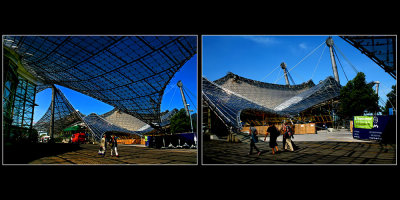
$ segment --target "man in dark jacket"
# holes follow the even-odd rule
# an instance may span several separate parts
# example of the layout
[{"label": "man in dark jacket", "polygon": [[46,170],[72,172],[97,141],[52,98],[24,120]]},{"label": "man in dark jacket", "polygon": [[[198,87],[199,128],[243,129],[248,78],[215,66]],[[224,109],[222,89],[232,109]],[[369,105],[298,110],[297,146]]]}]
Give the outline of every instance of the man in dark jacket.
[{"label": "man in dark jacket", "polygon": [[113,135],[111,141],[111,155],[113,158],[113,151],[115,151],[116,158],[117,157],[119,157],[117,150],[117,145],[118,147],[117,142],[117,140],[115,136],[116,135]]}]

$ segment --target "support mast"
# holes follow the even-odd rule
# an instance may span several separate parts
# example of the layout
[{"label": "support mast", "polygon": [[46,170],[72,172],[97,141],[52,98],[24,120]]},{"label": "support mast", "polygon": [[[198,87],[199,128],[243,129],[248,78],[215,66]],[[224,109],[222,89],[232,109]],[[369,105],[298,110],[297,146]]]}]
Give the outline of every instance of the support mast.
[{"label": "support mast", "polygon": [[331,60],[333,72],[334,72],[334,77],[336,81],[340,84],[339,76],[338,74],[337,67],[333,52],[333,43],[334,45],[332,37],[328,37],[328,40],[327,38],[326,43],[329,48]]},{"label": "support mast", "polygon": [[286,80],[286,85],[290,85],[288,78],[287,72],[286,63],[282,62],[280,66],[282,66],[280,67],[284,70],[285,82]]},{"label": "support mast", "polygon": [[183,91],[183,85],[181,81],[178,81],[177,85],[180,89],[181,95],[185,110],[186,110],[186,113],[190,120],[191,128],[191,129],[193,133],[193,128],[192,121],[188,105],[185,98]]},{"label": "support mast", "polygon": [[55,103],[55,97],[56,89],[54,85],[52,85],[52,93],[51,108],[50,125],[50,132],[49,130],[50,139],[53,140],[54,138],[54,119]]}]

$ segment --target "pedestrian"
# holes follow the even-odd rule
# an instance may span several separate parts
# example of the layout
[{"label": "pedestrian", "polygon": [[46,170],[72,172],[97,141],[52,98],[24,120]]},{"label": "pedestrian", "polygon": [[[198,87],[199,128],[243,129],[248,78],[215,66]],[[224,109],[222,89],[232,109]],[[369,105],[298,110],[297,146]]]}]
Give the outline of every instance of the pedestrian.
[{"label": "pedestrian", "polygon": [[278,136],[280,135],[280,133],[273,123],[269,123],[269,126],[267,130],[266,134],[264,138],[264,141],[266,141],[266,138],[269,133],[270,137],[269,145],[272,150],[272,153],[273,155],[279,151],[278,146],[276,141]]},{"label": "pedestrian", "polygon": [[100,146],[99,153],[97,154],[102,155],[103,155],[103,157],[105,156],[107,143],[106,138],[106,134],[104,134],[100,142]]},{"label": "pedestrian", "polygon": [[249,155],[251,155],[254,147],[257,151],[258,153],[258,157],[261,153],[261,151],[257,148],[258,147],[254,144],[258,142],[257,131],[257,130],[254,126],[254,125],[253,121],[250,125],[249,135],[251,136],[250,143],[250,150],[248,154]]},{"label": "pedestrian", "polygon": [[283,141],[285,142],[284,145],[284,149],[287,150],[289,146],[289,150],[293,152],[294,150],[292,144],[291,138],[293,135],[292,129],[289,124],[289,123],[288,121],[284,127]]},{"label": "pedestrian", "polygon": [[116,135],[113,135],[111,141],[111,155],[113,158],[113,150],[115,153],[116,157],[119,157],[117,149],[117,140],[115,136]]}]

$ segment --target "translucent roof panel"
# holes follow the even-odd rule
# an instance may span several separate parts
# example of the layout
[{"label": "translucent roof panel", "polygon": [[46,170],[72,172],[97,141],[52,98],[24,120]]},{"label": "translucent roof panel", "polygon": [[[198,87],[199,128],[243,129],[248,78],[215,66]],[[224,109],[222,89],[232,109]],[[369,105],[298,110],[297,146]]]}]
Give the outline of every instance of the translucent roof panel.
[{"label": "translucent roof panel", "polygon": [[239,132],[241,128],[240,119],[240,113],[244,110],[256,110],[265,112],[270,113],[276,113],[276,112],[263,106],[240,95],[222,87],[214,83],[203,77],[202,86],[202,91],[203,99],[216,114],[217,114],[227,127],[231,128],[235,132]]},{"label": "translucent roof panel", "polygon": [[245,110],[251,110],[290,117],[306,110],[312,107],[338,97],[340,93],[340,85],[335,81],[333,77],[328,77],[316,85],[310,81],[297,85],[290,86],[286,85],[279,85],[260,82],[244,78],[234,74],[229,75],[213,82],[203,77],[202,90],[203,99],[224,123],[235,132],[241,129],[240,113]]},{"label": "translucent roof panel", "polygon": [[356,48],[366,55],[381,67],[394,78],[396,79],[396,36],[341,36],[344,40],[348,42]]},{"label": "translucent roof panel", "polygon": [[[54,114],[54,134],[58,134],[65,128],[71,125],[76,122],[80,121],[83,116],[80,112],[76,112],[72,105],[69,102],[63,94],[58,88],[55,88]],[[52,104],[50,106],[46,112],[42,117],[33,127],[35,129],[40,131],[44,131],[48,133],[50,133],[51,111]]]},{"label": "translucent roof panel", "polygon": [[127,133],[141,136],[149,131],[145,130],[147,131],[132,131],[119,126],[112,123],[106,120],[98,115],[94,113],[90,114],[90,115],[83,117],[83,121],[88,127],[90,129],[95,140],[99,141],[103,136],[104,134],[108,132],[119,133]]},{"label": "translucent roof panel", "polygon": [[120,109],[120,110],[137,118],[148,124],[160,123],[160,105],[165,87],[174,75],[197,51],[197,36],[192,36],[3,36],[3,44],[13,49],[22,56],[26,68],[41,81],[41,85],[56,84],[69,88],[87,95]]}]

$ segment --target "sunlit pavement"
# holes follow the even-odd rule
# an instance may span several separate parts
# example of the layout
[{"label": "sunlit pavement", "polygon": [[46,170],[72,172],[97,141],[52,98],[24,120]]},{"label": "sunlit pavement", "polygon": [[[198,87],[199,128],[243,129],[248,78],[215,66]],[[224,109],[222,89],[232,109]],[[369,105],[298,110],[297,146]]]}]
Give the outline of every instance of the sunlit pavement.
[{"label": "sunlit pavement", "polygon": [[[203,160],[202,164],[267,164],[353,164],[383,164],[396,165],[396,144],[390,144],[385,147],[376,142],[365,141],[353,139],[351,133],[347,132],[318,132],[318,134],[295,135],[293,141],[300,148],[293,152],[282,151],[272,156],[272,151],[269,145],[269,136],[264,143],[264,136],[258,138],[262,141],[255,145],[263,152],[259,157],[254,149],[252,155],[247,155],[249,151],[249,143],[230,143],[223,140],[219,140],[203,141]],[[282,150],[282,135],[277,138],[279,150]]]},{"label": "sunlit pavement", "polygon": [[158,149],[150,148],[138,145],[119,145],[118,148],[119,157],[111,157],[110,149],[108,148],[105,156],[98,155],[98,145],[88,144],[81,144],[79,149],[60,153],[56,155],[46,156],[34,159],[25,164],[52,164],[56,165],[60,164],[65,165],[73,164],[90,165],[115,165],[138,164],[160,165],[164,164],[183,165],[197,165],[197,149]]}]

